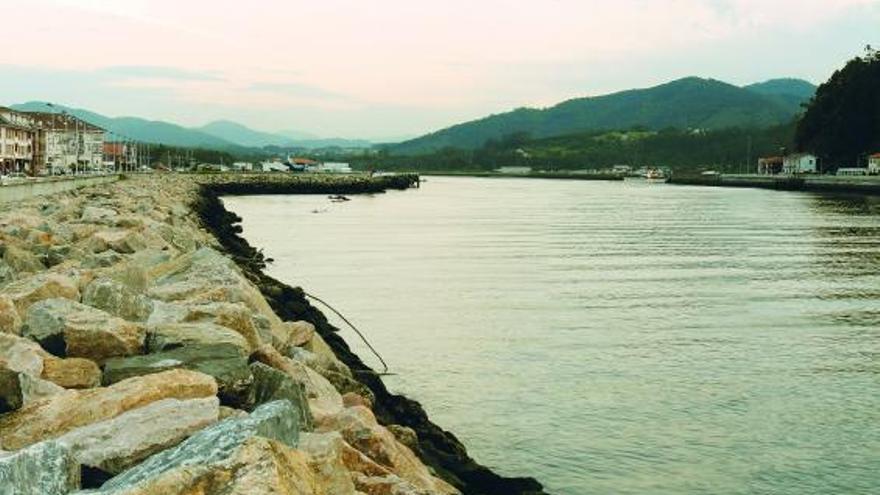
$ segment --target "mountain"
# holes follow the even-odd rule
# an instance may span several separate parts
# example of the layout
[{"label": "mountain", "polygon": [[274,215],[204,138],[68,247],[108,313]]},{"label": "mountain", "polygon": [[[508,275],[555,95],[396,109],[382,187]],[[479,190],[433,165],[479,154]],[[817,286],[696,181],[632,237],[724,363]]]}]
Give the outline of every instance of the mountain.
[{"label": "mountain", "polygon": [[245,147],[261,147],[273,145],[278,146],[294,146],[294,139],[278,134],[275,134],[254,130],[238,123],[226,120],[219,120],[196,129],[201,132]]},{"label": "mountain", "polygon": [[153,143],[160,143],[172,146],[224,149],[236,148],[234,143],[200,131],[161,121],[152,121],[134,117],[124,117],[112,118],[86,110],[66,107],[59,105],[50,106],[44,102],[29,102],[22,104],[13,105],[9,108],[22,111],[31,111],[52,112],[65,111],[87,122],[101,127],[116,135],[135,140]]},{"label": "mountain", "polygon": [[796,84],[777,81],[768,81],[750,89],[711,79],[688,77],[650,88],[630,90],[602,96],[572,99],[546,109],[522,108],[454,126],[387,148],[390,152],[398,154],[423,154],[449,147],[472,149],[478,148],[491,139],[499,140],[512,134],[525,133],[536,139],[599,130],[621,130],[639,127],[654,130],[668,128],[713,130],[735,127],[765,127],[786,123],[801,111],[800,105],[809,98],[780,92],[782,87],[794,92]]},{"label": "mountain", "polygon": [[779,96],[779,95],[796,97],[804,101],[809,100],[816,92],[817,86],[805,80],[788,78],[780,78],[744,86],[745,89],[765,95],[771,95]]}]

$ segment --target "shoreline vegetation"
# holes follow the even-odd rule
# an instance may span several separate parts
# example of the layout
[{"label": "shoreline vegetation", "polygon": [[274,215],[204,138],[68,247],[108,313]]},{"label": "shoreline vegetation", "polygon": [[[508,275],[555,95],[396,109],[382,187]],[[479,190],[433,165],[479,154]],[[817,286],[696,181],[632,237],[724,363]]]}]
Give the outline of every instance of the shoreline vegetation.
[{"label": "shoreline vegetation", "polygon": [[541,484],[531,478],[506,478],[475,462],[455,436],[432,423],[419,402],[389,392],[378,375],[355,355],[321,311],[312,306],[301,288],[289,286],[262,273],[268,260],[241,236],[240,217],[224,209],[221,194],[370,194],[411,187],[418,176],[294,176],[251,174],[151,174],[125,177],[115,182],[0,205],[0,491],[19,495],[224,493],[350,495],[390,493],[401,495],[448,494],[543,494]]}]

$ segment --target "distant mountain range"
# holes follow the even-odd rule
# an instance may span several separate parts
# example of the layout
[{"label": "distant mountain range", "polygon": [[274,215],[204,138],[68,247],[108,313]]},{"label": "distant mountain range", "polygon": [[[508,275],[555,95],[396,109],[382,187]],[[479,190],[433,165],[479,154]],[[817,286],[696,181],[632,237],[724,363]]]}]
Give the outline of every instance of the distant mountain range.
[{"label": "distant mountain range", "polygon": [[621,130],[639,127],[654,130],[667,128],[716,130],[737,127],[765,127],[787,123],[803,110],[801,105],[810,99],[817,88],[807,81],[795,79],[777,79],[741,87],[711,79],[689,77],[646,89],[635,89],[602,96],[572,99],[546,109],[522,108],[449,127],[387,148],[394,154],[412,155],[428,153],[449,147],[468,149],[478,148],[491,139],[499,139],[515,133],[527,133],[535,139],[599,130]]},{"label": "distant mountain range", "polygon": [[297,131],[284,131],[277,133],[271,133],[254,130],[236,122],[223,120],[213,122],[198,128],[189,128],[162,121],[154,121],[133,117],[108,117],[88,110],[66,107],[60,105],[50,106],[46,103],[33,101],[9,106],[13,109],[23,111],[39,111],[44,112],[65,111],[85,121],[103,128],[119,136],[150,143],[159,143],[173,146],[206,148],[222,150],[232,150],[244,148],[262,148],[268,146],[283,148],[310,148],[341,147],[364,148],[372,146],[370,141],[335,138],[319,138],[311,134]]}]

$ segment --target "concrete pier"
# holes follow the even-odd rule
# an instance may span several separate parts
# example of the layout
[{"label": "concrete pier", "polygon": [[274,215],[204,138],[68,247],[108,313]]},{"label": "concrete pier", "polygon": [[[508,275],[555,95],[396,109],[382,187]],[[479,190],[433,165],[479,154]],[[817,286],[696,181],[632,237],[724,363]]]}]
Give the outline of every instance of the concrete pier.
[{"label": "concrete pier", "polygon": [[87,176],[71,178],[51,178],[29,179],[22,182],[4,185],[0,186],[0,203],[4,203],[24,200],[38,196],[49,195],[85,187],[114,182],[118,180],[119,175],[102,175],[100,176]]}]

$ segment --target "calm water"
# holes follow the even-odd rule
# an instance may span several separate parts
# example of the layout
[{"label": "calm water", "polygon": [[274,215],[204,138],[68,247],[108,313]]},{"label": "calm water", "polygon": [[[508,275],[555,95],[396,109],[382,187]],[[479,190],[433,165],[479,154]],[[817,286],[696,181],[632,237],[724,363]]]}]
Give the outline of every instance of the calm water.
[{"label": "calm water", "polygon": [[[627,183],[450,178],[431,178],[418,190],[355,198],[350,203],[332,204],[323,196],[227,198],[227,205],[244,217],[245,236],[277,261],[269,272],[329,300],[364,329],[398,375],[387,379],[388,386],[422,401],[434,421],[458,434],[477,460],[509,475],[533,475],[555,494],[880,494],[880,201],[759,190],[698,188]],[[343,334],[363,358],[370,357],[348,329]]]}]

